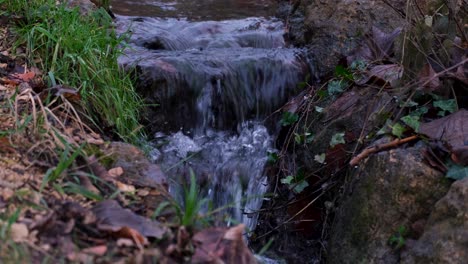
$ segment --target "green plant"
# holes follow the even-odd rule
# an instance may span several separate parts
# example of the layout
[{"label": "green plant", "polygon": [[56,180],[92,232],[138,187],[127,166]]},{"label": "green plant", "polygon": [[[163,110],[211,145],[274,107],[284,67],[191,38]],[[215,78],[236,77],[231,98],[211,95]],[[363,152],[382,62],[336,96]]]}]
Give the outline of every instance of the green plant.
[{"label": "green plant", "polygon": [[305,177],[304,173],[302,169],[299,169],[296,175],[291,175],[284,177],[286,178],[281,179],[281,183],[285,184],[297,194],[301,193],[304,189],[308,187],[309,185]]},{"label": "green plant", "polygon": [[112,21],[108,14],[101,8],[88,16],[82,16],[77,9],[69,9],[63,5],[58,5],[52,0],[27,1],[15,0],[8,0],[7,5],[10,12],[25,16],[22,24],[16,30],[19,36],[17,45],[27,45],[28,58],[33,65],[45,70],[48,74],[45,76],[51,86],[61,84],[78,88],[82,98],[81,102],[85,107],[85,111],[98,128],[109,128],[119,135],[122,139],[138,144],[140,138],[144,136],[139,123],[139,114],[143,105],[142,100],[136,93],[129,75],[120,68],[117,63],[117,57],[123,52],[121,42],[125,36],[117,37],[112,29]]},{"label": "green plant", "polygon": [[76,149],[57,133],[57,136],[61,141],[65,148],[60,155],[60,157],[57,165],[53,168],[48,169],[42,181],[40,189],[42,191],[45,186],[49,183],[55,181],[72,165],[76,158],[80,155],[84,155],[82,151],[84,144],[83,144]]},{"label": "green plant", "polygon": [[406,241],[406,236],[408,235],[408,231],[406,227],[404,226],[400,226],[395,234],[390,237],[388,241],[390,245],[391,246],[395,249],[397,250],[402,248],[405,245]]},{"label": "green plant", "polygon": [[268,162],[273,164],[277,162],[278,162],[279,158],[279,156],[277,152],[269,152],[267,153],[268,157],[267,155],[267,160]]},{"label": "green plant", "polygon": [[288,126],[293,124],[298,121],[299,117],[297,114],[289,112],[284,112],[281,120],[280,121],[282,126]]},{"label": "green plant", "polygon": [[344,139],[345,133],[343,132],[341,133],[337,133],[333,135],[329,143],[330,147],[334,147],[339,144],[345,144],[345,137]]},{"label": "green plant", "polygon": [[456,164],[452,162],[449,162],[448,166],[448,170],[446,174],[446,177],[454,180],[460,180],[466,177],[468,177],[468,166],[463,166]]},{"label": "green plant", "polygon": [[308,132],[304,132],[303,134],[294,133],[295,138],[295,142],[298,144],[307,144],[311,143],[314,139],[314,135],[312,133]]},{"label": "green plant", "polygon": [[175,205],[176,209],[181,225],[186,226],[196,226],[199,215],[199,212],[204,204],[208,202],[208,198],[200,198],[200,192],[199,187],[197,184],[195,174],[191,168],[190,171],[190,185],[184,191],[184,199],[183,210],[179,205]]}]

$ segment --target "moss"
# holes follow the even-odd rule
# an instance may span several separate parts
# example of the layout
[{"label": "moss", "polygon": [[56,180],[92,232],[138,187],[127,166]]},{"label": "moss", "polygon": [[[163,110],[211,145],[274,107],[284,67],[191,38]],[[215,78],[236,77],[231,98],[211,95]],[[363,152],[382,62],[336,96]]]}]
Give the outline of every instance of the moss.
[{"label": "moss", "polygon": [[115,164],[116,160],[112,155],[106,155],[103,151],[99,146],[90,144],[85,144],[87,145],[83,149],[87,156],[95,156],[104,167],[109,169],[110,168]]}]

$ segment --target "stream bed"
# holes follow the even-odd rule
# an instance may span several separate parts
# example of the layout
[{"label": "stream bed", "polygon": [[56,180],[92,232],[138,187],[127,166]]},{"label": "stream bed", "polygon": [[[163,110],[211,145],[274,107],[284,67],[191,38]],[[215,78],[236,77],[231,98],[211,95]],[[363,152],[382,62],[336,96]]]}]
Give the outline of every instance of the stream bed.
[{"label": "stream bed", "polygon": [[297,84],[305,78],[308,68],[301,50],[288,47],[284,37],[284,25],[282,21],[274,17],[275,5],[273,1],[219,0],[193,1],[182,0],[174,1],[112,1],[113,11],[117,14],[116,25],[118,33],[130,32],[127,49],[118,62],[129,70],[134,69],[138,77],[138,89],[149,104],[159,104],[147,114],[154,148],[152,154],[154,161],[159,164],[170,180],[170,191],[178,200],[183,201],[183,183],[187,181],[190,169],[194,171],[201,190],[201,197],[207,198],[212,209],[226,208],[216,218],[216,223],[229,225],[244,222],[250,230],[254,230],[264,195],[267,190],[267,174],[265,170],[269,152],[275,152],[274,145],[277,120],[272,120],[271,115],[297,93]]}]

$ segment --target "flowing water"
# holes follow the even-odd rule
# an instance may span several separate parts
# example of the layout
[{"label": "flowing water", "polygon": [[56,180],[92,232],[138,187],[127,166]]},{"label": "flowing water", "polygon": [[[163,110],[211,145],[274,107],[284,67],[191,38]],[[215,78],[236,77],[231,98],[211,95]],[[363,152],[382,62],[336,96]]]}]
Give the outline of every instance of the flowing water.
[{"label": "flowing water", "polygon": [[112,1],[113,10],[117,15],[117,30],[121,32],[130,31],[131,35],[124,55],[120,57],[119,63],[128,68],[135,68],[139,77],[139,89],[147,98],[159,104],[153,119],[154,145],[153,156],[172,180],[170,186],[171,192],[180,199],[183,192],[179,182],[187,178],[189,167],[193,170],[202,189],[201,195],[208,198],[214,208],[230,207],[222,212],[228,223],[243,222],[252,230],[256,225],[257,211],[261,206],[262,196],[267,188],[267,176],[265,170],[268,152],[274,152],[274,129],[267,129],[264,120],[295,94],[297,83],[304,79],[307,69],[300,50],[288,48],[283,37],[285,24],[272,16],[275,8],[273,1],[227,0],[215,0],[193,1],[184,0],[164,1]]}]

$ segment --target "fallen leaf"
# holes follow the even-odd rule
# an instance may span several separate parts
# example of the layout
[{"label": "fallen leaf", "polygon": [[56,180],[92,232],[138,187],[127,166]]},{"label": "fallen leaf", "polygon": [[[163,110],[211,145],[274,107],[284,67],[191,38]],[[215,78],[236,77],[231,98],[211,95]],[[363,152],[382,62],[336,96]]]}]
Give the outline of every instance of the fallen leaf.
[{"label": "fallen leaf", "polygon": [[[122,232],[125,234],[135,234],[130,229],[134,230],[145,237],[151,237],[159,239],[162,239],[167,232],[168,234],[168,229],[158,222],[150,220],[134,213],[128,209],[123,209],[115,200],[105,200],[107,201],[100,202],[93,208],[93,212],[95,213],[98,220],[98,228],[105,231]],[[131,228],[122,230],[124,227]],[[134,237],[126,237],[130,239]]]},{"label": "fallen leaf", "polygon": [[418,87],[422,90],[427,93],[433,92],[434,91],[440,88],[441,86],[440,80],[433,68],[429,63],[426,63],[423,67],[419,73],[419,81],[422,85],[422,87]]},{"label": "fallen leaf", "polygon": [[444,117],[428,123],[422,123],[419,129],[419,133],[427,136],[432,139],[446,142],[452,155],[452,160],[460,165],[467,166],[468,164],[468,110],[463,109]]},{"label": "fallen leaf", "polygon": [[12,76],[21,80],[21,81],[28,82],[32,80],[33,80],[36,75],[35,72],[31,71],[27,72],[22,74],[18,73],[12,75]]},{"label": "fallen leaf", "polygon": [[123,247],[131,247],[135,246],[135,244],[132,239],[123,238],[119,238],[116,243],[118,245],[116,246]]},{"label": "fallen leaf", "polygon": [[102,145],[104,144],[104,140],[100,139],[88,138],[86,140],[87,143],[95,145]]},{"label": "fallen leaf", "polygon": [[401,32],[402,28],[398,28],[390,33],[386,33],[382,31],[378,28],[374,26],[371,33],[367,35],[365,39],[363,44],[358,48],[349,56],[347,58],[348,65],[350,65],[355,61],[359,60],[363,60],[367,62],[372,62],[385,60],[391,56],[393,52],[394,42]]},{"label": "fallen leaf", "polygon": [[117,178],[115,177],[117,177],[121,176],[124,172],[122,168],[123,167],[115,167],[117,168],[113,168],[108,171],[109,176]]},{"label": "fallen leaf", "polygon": [[107,251],[107,246],[105,245],[98,245],[100,246],[89,247],[91,248],[86,248],[82,250],[83,253],[95,255],[100,256],[104,256]]},{"label": "fallen leaf", "polygon": [[191,263],[237,263],[241,264],[254,263],[258,263],[248,247],[246,246],[242,235],[245,230],[245,225],[241,224],[231,228],[209,228],[196,233],[193,237],[194,244],[196,248]]},{"label": "fallen leaf", "polygon": [[123,192],[129,192],[134,193],[136,189],[135,190],[135,186],[125,184],[119,181],[116,181],[115,184],[116,184],[118,189]]},{"label": "fallen leaf", "polygon": [[10,228],[10,233],[11,239],[15,242],[21,242],[26,241],[29,235],[29,231],[26,225],[22,223],[13,223]]},{"label": "fallen leaf", "polygon": [[396,87],[403,74],[403,69],[400,65],[394,64],[386,64],[384,65],[378,65],[371,67],[368,73],[369,79],[374,78],[380,80],[386,84],[389,84],[392,88]]}]

